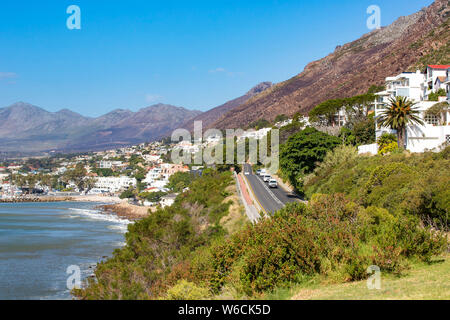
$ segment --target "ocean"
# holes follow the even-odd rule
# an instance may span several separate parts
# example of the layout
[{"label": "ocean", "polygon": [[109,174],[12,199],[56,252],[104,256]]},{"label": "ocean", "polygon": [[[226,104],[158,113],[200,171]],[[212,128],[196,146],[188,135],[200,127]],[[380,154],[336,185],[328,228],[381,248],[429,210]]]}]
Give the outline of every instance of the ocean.
[{"label": "ocean", "polygon": [[107,256],[111,256],[114,250],[124,245],[124,235],[130,222],[111,215],[104,215],[94,208],[101,204],[99,203],[59,202],[57,203],[34,203],[0,204],[0,299],[5,300],[21,299],[30,300],[51,300],[72,299],[67,284],[67,280],[73,273],[69,267],[74,266],[81,271],[81,278],[85,279],[93,273],[96,264]]}]

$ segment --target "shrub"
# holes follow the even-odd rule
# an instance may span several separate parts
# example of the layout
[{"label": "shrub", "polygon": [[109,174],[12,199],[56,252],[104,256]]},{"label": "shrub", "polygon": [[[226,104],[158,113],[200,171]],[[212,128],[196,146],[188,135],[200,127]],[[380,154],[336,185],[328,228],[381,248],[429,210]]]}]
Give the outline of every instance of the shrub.
[{"label": "shrub", "polygon": [[206,300],[211,297],[209,290],[205,288],[200,287],[191,282],[184,280],[180,280],[176,285],[167,290],[167,294],[165,298],[167,300]]},{"label": "shrub", "polygon": [[378,154],[382,155],[396,151],[398,148],[397,137],[393,134],[384,133],[381,137],[379,137],[377,141],[379,148]]},{"label": "shrub", "polygon": [[390,143],[381,147],[380,148],[378,152],[381,155],[383,155],[394,152],[399,150],[397,142],[392,142]]},{"label": "shrub", "polygon": [[[336,193],[345,193],[350,199],[366,207],[373,206],[387,209],[392,214],[406,214],[420,217],[426,225],[432,224],[436,227],[445,228],[448,224],[448,209],[450,205],[450,171],[445,169],[450,165],[449,146],[440,153],[406,154],[397,153],[385,156],[365,157],[360,156],[337,160],[335,166],[324,163],[323,168],[320,164],[316,171],[305,179],[304,189],[306,196],[310,198],[315,193],[331,194]],[[337,159],[336,155],[330,154],[329,159]],[[336,152],[342,151],[336,148]]]}]

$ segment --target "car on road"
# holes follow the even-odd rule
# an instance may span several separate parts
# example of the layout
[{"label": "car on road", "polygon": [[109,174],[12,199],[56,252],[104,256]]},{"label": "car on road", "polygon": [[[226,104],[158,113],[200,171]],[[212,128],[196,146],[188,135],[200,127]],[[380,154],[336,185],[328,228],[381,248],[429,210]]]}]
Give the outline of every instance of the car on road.
[{"label": "car on road", "polygon": [[261,171],[261,169],[257,169],[259,170],[256,170],[256,174],[259,175],[260,175]]},{"label": "car on road", "polygon": [[266,175],[266,170],[265,169],[261,169],[259,174],[261,177],[265,177],[263,176]]},{"label": "car on road", "polygon": [[270,179],[268,184],[270,188],[277,188],[278,186],[277,181],[274,179]]},{"label": "car on road", "polygon": [[266,173],[263,177],[263,181],[265,182],[269,182],[271,180],[271,176],[267,174]]},{"label": "car on road", "polygon": [[251,174],[247,171],[243,173],[245,174],[243,175],[249,175]]}]

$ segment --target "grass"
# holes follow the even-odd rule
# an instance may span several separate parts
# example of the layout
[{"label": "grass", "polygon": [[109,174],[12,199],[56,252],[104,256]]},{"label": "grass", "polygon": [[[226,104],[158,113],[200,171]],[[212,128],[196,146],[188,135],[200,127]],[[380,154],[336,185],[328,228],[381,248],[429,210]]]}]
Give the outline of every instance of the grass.
[{"label": "grass", "polygon": [[368,290],[366,281],[362,281],[340,284],[324,284],[325,280],[313,279],[302,285],[295,286],[288,289],[279,289],[265,297],[268,299],[283,300],[287,299],[300,300],[436,300],[450,300],[450,255],[447,255],[428,264],[421,262],[412,263],[410,270],[400,277],[389,275],[381,275],[381,290]]}]

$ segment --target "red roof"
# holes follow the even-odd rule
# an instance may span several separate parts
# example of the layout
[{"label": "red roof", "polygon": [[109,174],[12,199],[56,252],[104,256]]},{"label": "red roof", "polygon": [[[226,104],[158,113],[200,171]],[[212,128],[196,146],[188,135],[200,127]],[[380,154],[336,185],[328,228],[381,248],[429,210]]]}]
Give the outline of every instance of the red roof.
[{"label": "red roof", "polygon": [[446,69],[450,68],[450,65],[429,65],[427,66],[433,69]]}]

